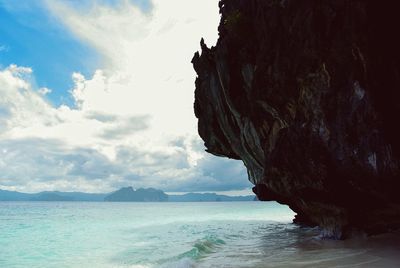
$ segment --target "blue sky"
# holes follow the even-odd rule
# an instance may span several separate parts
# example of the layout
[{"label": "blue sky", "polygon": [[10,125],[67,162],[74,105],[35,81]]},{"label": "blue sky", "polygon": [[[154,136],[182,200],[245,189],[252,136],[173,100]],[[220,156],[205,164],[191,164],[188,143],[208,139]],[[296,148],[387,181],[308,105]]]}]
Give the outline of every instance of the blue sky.
[{"label": "blue sky", "polygon": [[186,0],[155,0],[150,3],[146,0],[28,0],[24,1],[0,0],[0,155],[0,169],[0,188],[32,192],[42,190],[81,190],[93,192],[109,191],[123,186],[154,187],[173,192],[185,191],[247,191],[251,185],[247,180],[246,172],[241,162],[219,158],[204,153],[204,148],[197,134],[196,123],[192,110],[195,73],[190,63],[193,54],[199,47],[199,41],[202,36],[211,44],[216,42],[218,19],[218,0]]},{"label": "blue sky", "polygon": [[[87,76],[93,73],[95,69],[102,65],[101,58],[91,47],[80,40],[64,26],[60,20],[51,14],[42,0],[25,0],[21,1],[7,0],[0,0],[0,52],[0,68],[13,64],[21,66],[29,66],[34,70],[37,86],[50,88],[53,93],[48,95],[49,100],[55,105],[59,105],[63,103],[73,105],[68,91],[73,85],[71,78],[73,72],[78,71]],[[91,0],[68,0],[68,4],[72,6],[78,6],[81,11],[89,9],[95,2]],[[152,8],[148,0],[136,0],[132,2],[139,6],[143,11],[148,11]],[[102,0],[98,2],[111,7],[117,5],[122,1],[118,0]]]},{"label": "blue sky", "polygon": [[49,95],[49,99],[56,105],[63,103],[71,103],[70,97],[66,93],[72,86],[71,73],[78,70],[84,74],[89,75],[100,64],[101,60],[95,51],[75,37],[63,27],[59,20],[52,16],[41,2],[36,0],[26,1],[18,1],[2,0],[0,3],[0,43],[4,50],[0,54],[0,63],[3,67],[13,64],[21,66],[30,66],[33,70],[35,74],[36,82],[39,87],[47,87],[52,89],[52,94]]}]

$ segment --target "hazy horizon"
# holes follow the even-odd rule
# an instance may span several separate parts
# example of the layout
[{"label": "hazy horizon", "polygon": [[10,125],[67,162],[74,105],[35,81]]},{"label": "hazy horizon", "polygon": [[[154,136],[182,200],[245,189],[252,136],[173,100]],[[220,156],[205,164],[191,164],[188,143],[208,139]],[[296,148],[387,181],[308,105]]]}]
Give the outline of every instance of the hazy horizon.
[{"label": "hazy horizon", "polygon": [[[255,195],[250,188],[248,189],[233,191],[201,191],[175,192],[171,192],[163,191],[162,189],[158,189],[156,190],[160,190],[169,195],[182,195],[190,193],[202,194],[209,193],[214,193],[218,195],[235,196],[242,196]],[[123,186],[123,187],[116,189],[113,190],[109,192],[87,192],[76,190],[78,191],[60,191],[56,189],[52,190],[29,192],[25,192],[15,191],[17,192],[31,194],[36,194],[42,192],[78,192],[90,194],[108,194],[117,191],[122,188],[128,187],[132,187],[135,190],[139,189],[132,186]],[[144,189],[148,188],[152,188],[150,187],[139,187]],[[3,190],[10,191],[12,190],[8,190],[0,188],[0,190]]]}]

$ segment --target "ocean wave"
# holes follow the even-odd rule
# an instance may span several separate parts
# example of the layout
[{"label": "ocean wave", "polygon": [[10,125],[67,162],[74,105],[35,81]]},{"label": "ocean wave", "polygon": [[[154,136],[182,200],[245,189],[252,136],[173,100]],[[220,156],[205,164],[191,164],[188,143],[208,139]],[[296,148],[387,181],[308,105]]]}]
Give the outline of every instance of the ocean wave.
[{"label": "ocean wave", "polygon": [[181,254],[162,263],[159,267],[164,268],[191,268],[195,267],[196,261],[201,259],[212,253],[217,252],[218,248],[225,244],[225,241],[213,235],[209,235],[201,239],[196,241],[191,249]]},{"label": "ocean wave", "polygon": [[206,236],[206,237],[200,240],[196,241],[192,249],[178,256],[179,259],[187,257],[188,258],[192,258],[190,259],[196,260],[201,258],[208,254],[215,252],[216,249],[220,246],[226,243],[225,242],[225,241],[215,236]]}]

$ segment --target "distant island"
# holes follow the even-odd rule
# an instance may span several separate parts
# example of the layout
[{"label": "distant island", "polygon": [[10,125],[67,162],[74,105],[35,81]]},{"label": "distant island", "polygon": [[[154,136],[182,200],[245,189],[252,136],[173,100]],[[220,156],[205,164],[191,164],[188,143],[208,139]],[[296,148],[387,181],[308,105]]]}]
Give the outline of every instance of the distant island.
[{"label": "distant island", "polygon": [[168,202],[223,202],[246,201],[256,201],[255,195],[241,196],[233,196],[221,195],[214,193],[188,193],[180,195],[169,195],[161,190],[150,188],[140,188],[135,190],[133,187],[124,187],[111,193],[94,193],[72,192],[47,191],[36,193],[23,193],[15,191],[0,190],[0,201],[62,201],[75,202],[79,201],[90,202]]},{"label": "distant island", "polygon": [[163,192],[163,191],[152,188],[145,189],[141,188],[135,190],[131,187],[124,187],[115,192],[108,195],[104,198],[104,201],[111,202],[164,202],[168,201],[168,195]]}]

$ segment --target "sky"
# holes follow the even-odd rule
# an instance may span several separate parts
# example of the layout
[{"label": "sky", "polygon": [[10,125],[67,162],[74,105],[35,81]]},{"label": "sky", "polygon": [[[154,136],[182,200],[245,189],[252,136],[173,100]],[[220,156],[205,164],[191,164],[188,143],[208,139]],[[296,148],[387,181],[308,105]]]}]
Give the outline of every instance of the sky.
[{"label": "sky", "polygon": [[203,142],[197,134],[197,122],[193,111],[195,74],[191,62],[194,52],[200,50],[200,40],[203,36],[207,45],[214,45],[218,37],[217,28],[219,21],[218,0],[28,0],[22,1],[0,0],[0,189],[33,192],[48,190],[98,192],[112,191],[125,186],[158,188],[167,192],[224,192],[234,194],[249,194],[251,186],[242,162],[225,158],[221,158],[205,153]]}]

